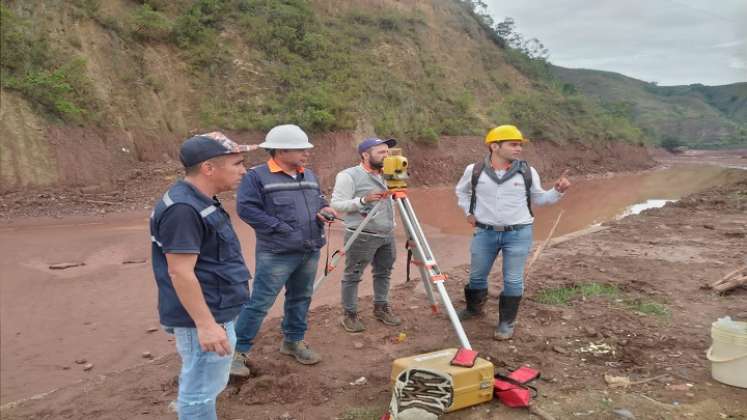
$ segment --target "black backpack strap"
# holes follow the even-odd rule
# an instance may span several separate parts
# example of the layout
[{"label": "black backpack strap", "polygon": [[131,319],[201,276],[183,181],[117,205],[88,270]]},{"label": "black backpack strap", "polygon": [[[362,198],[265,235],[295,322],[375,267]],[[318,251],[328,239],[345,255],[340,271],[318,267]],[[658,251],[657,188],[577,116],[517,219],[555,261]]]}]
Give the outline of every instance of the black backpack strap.
[{"label": "black backpack strap", "polygon": [[[525,192],[528,210],[531,216],[534,217],[531,205],[531,188],[533,184],[533,180],[530,165],[525,161],[518,161],[518,172],[523,176],[525,187]],[[476,187],[480,176],[486,166],[486,162],[489,162],[489,155],[487,159],[476,162],[473,167],[471,181],[471,192],[469,213],[474,215],[476,204]],[[496,180],[497,184],[502,181]]]},{"label": "black backpack strap", "polygon": [[533,180],[530,166],[528,164],[526,161],[521,161],[519,171],[522,175],[524,180],[527,205],[530,215],[534,217],[531,204],[531,188],[533,184]]},{"label": "black backpack strap", "polygon": [[483,171],[485,167],[485,160],[480,160],[474,164],[472,171],[471,182],[471,194],[470,201],[469,214],[474,215],[476,204],[476,187],[478,183],[479,178]]}]

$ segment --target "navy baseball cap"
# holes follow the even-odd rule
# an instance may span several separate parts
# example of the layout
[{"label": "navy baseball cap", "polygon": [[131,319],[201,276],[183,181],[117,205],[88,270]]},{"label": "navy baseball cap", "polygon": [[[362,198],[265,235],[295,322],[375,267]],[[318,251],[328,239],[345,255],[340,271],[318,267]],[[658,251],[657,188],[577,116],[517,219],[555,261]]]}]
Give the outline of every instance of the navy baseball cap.
[{"label": "navy baseball cap", "polygon": [[186,140],[182,145],[180,150],[179,157],[184,167],[190,167],[207,160],[218,156],[246,152],[257,149],[257,145],[240,145],[231,140],[219,131],[194,136]]},{"label": "navy baseball cap", "polygon": [[386,144],[390,147],[394,147],[398,142],[394,139],[390,139],[384,140],[377,138],[366,138],[357,146],[358,154],[360,154],[375,146],[382,144]]}]

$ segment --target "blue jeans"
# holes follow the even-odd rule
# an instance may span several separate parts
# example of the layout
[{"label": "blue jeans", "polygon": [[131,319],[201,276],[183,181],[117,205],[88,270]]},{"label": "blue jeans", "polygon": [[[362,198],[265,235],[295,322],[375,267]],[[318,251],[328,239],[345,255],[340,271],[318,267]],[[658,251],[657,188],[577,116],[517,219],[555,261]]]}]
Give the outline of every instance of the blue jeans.
[{"label": "blue jeans", "polygon": [[[179,378],[179,387],[177,401],[178,420],[217,420],[216,407],[216,398],[228,383],[230,367],[233,354],[221,356],[214,352],[203,352],[200,347],[196,328],[175,327],[171,328],[166,327],[167,332],[172,330],[175,337],[177,350],[182,360],[182,366]],[[232,349],[236,341],[233,321],[222,324],[224,325]]]},{"label": "blue jeans", "polygon": [[503,253],[503,289],[502,294],[506,296],[521,296],[523,292],[523,279],[526,260],[532,245],[532,225],[525,225],[515,230],[504,232],[476,228],[471,245],[471,261],[469,289],[488,289],[488,276],[495,260],[499,253]]},{"label": "blue jeans", "polygon": [[256,257],[256,270],[250,300],[243,306],[236,323],[236,330],[237,340],[236,351],[244,353],[249,351],[267,313],[274,303],[281,289],[285,287],[284,317],[281,326],[286,341],[294,342],[303,340],[307,329],[307,315],[313,292],[313,284],[315,279],[319,257],[319,250],[302,253],[278,254],[266,252],[257,252]]}]

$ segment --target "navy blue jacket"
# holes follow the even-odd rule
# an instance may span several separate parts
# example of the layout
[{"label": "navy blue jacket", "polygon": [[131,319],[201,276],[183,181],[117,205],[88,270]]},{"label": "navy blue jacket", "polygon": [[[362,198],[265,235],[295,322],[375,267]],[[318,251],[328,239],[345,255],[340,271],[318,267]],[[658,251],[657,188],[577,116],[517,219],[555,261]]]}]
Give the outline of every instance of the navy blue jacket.
[{"label": "navy blue jacket", "polygon": [[308,169],[298,173],[296,179],[273,166],[274,171],[268,166],[273,161],[251,168],[241,181],[237,196],[237,212],[242,220],[249,224],[256,231],[256,252],[285,253],[308,252],[320,249],[325,243],[323,223],[317,219],[316,215],[320,209],[328,205],[322,194],[316,178],[312,171]]},{"label": "navy blue jacket", "polygon": [[222,323],[234,320],[249,297],[248,281],[250,274],[243,258],[239,241],[230,221],[228,213],[221,207],[217,199],[211,199],[185,181],[177,181],[157,203],[150,219],[150,229],[152,244],[152,265],[158,288],[158,306],[161,325],[169,327],[195,327],[194,323],[176,295],[168,270],[165,254],[169,252],[178,253],[183,250],[163,249],[164,245],[159,238],[159,224],[166,213],[177,204],[186,204],[193,208],[200,217],[204,233],[194,271],[201,287],[204,299],[216,322]]}]

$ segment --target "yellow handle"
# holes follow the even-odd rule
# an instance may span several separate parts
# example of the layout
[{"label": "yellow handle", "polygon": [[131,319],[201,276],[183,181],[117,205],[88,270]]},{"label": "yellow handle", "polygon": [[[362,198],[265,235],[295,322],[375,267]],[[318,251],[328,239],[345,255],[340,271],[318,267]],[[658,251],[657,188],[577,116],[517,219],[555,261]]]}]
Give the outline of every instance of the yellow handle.
[{"label": "yellow handle", "polygon": [[709,361],[714,362],[729,362],[737,360],[742,358],[747,357],[747,353],[732,358],[724,359],[713,358],[712,353],[713,346],[711,346],[707,351],[706,357],[707,357]]}]

